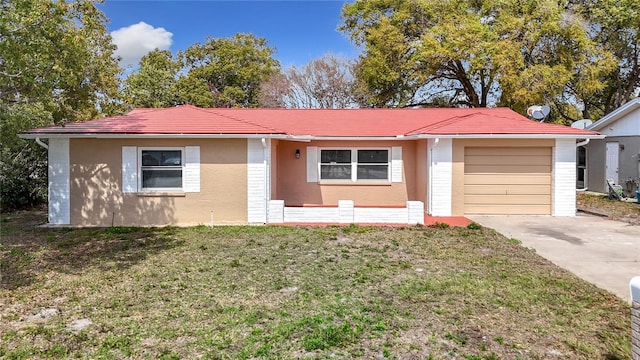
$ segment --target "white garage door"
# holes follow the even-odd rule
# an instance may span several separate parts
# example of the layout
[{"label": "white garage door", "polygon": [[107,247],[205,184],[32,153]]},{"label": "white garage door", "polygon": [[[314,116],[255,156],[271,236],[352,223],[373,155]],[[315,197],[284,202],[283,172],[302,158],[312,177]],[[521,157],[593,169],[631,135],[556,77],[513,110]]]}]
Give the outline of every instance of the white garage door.
[{"label": "white garage door", "polygon": [[464,214],[551,214],[551,185],[552,149],[547,147],[465,147],[464,180]]}]

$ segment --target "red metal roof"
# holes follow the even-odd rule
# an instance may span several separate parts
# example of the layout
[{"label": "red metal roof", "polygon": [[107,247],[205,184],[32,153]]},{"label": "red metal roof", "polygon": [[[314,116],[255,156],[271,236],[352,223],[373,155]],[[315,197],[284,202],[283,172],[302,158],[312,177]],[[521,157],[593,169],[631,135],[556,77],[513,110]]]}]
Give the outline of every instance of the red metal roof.
[{"label": "red metal roof", "polygon": [[63,126],[55,126],[36,129],[28,131],[27,133],[44,134],[259,134],[282,133],[281,131],[268,127],[213,113],[207,110],[188,105],[178,107],[154,109],[136,109],[124,115],[104,118],[83,122],[68,123]]},{"label": "red metal roof", "polygon": [[466,109],[450,108],[390,109],[227,109],[218,108],[204,109],[188,105],[159,109],[136,109],[124,115],[99,119],[85,122],[69,123],[64,126],[56,126],[34,129],[24,133],[36,135],[59,134],[188,134],[196,135],[213,134],[239,135],[244,134],[276,134],[300,136],[333,137],[385,137],[403,135],[462,135],[485,134],[547,134],[570,135],[595,135],[595,132],[533,121],[507,108],[472,108]]}]

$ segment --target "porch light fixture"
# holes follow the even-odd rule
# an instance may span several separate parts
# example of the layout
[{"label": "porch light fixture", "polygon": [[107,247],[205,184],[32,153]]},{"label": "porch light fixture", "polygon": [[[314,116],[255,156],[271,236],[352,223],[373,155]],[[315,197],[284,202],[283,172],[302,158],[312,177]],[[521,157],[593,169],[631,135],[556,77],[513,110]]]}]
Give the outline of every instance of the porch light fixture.
[{"label": "porch light fixture", "polygon": [[295,151],[295,155],[296,159],[300,159],[301,154],[300,153],[300,149],[296,149]]}]

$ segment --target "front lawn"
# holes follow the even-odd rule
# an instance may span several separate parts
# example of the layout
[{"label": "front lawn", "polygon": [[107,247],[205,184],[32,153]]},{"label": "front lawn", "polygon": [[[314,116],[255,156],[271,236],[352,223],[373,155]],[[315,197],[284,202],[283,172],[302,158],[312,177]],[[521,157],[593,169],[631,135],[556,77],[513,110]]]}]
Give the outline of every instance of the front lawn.
[{"label": "front lawn", "polygon": [[361,227],[238,227],[63,229],[41,229],[33,225],[44,222],[47,214],[26,212],[1,216],[0,358],[37,358],[70,357],[99,358],[226,358],[230,359],[263,358],[542,359],[630,359],[630,309],[624,301],[564,271],[519,244],[488,229],[432,227],[383,228]]}]

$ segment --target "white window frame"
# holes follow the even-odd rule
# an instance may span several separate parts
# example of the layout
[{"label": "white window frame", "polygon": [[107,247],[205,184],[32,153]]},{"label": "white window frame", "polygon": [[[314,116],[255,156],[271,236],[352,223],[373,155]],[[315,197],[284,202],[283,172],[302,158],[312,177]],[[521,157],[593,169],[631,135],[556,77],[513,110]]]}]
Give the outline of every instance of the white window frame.
[{"label": "white window frame", "polygon": [[[183,192],[185,187],[185,168],[186,158],[185,154],[186,152],[184,147],[138,147],[138,162],[137,166],[138,184],[138,188],[142,192]],[[142,165],[142,155],[143,151],[181,151],[181,164],[180,169],[182,173],[181,177],[182,181],[180,188],[143,188],[143,179],[142,172],[144,167]],[[168,165],[167,168],[172,169],[178,168],[177,166],[169,167]]]},{"label": "white window frame", "polygon": [[[392,147],[318,147],[317,166],[318,181],[325,183],[337,183],[350,181],[356,183],[365,183],[369,182],[373,183],[378,182],[391,182],[392,178]],[[357,179],[358,155],[358,150],[387,150],[387,179]],[[321,172],[322,158],[321,154],[323,150],[347,150],[351,151],[351,179],[322,179],[322,170]],[[384,165],[380,163],[376,165]]]}]

